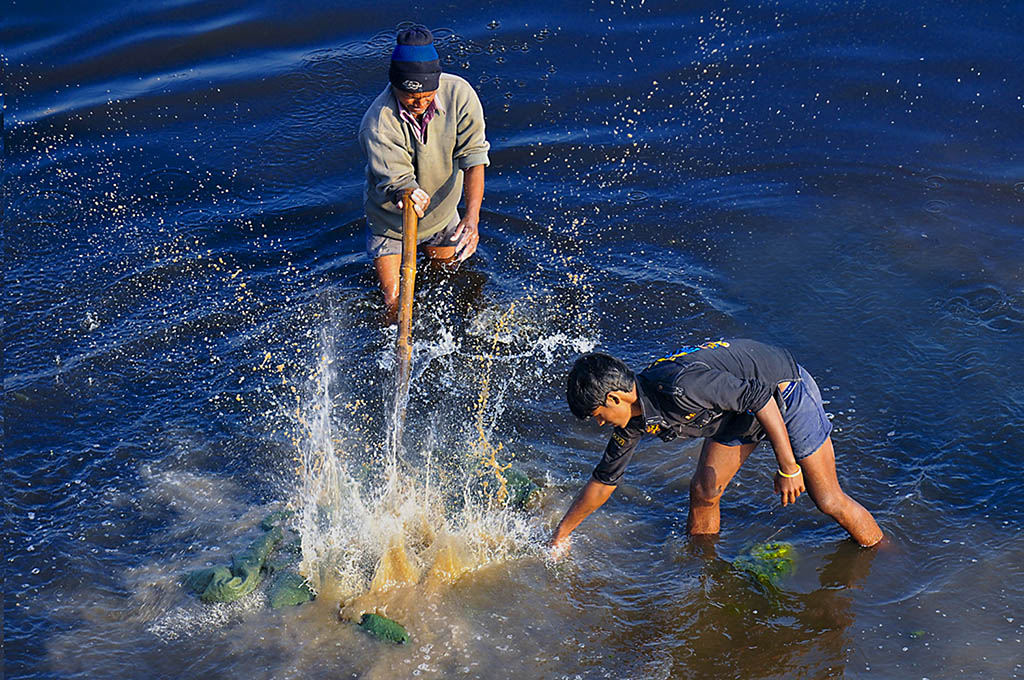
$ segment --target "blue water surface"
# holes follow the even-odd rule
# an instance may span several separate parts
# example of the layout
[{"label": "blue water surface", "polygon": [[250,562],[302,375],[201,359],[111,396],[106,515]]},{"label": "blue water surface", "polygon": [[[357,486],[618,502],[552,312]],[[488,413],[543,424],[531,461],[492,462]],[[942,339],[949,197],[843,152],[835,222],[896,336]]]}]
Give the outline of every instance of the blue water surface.
[{"label": "blue water surface", "polygon": [[[2,22],[4,179],[4,660],[7,677],[383,677],[511,677],[1021,677],[1024,655],[1024,451],[1024,237],[1024,81],[1021,72],[1024,7],[1019,3],[750,2],[390,3],[249,3],[207,2],[12,3]],[[418,361],[410,408],[412,435],[458,451],[476,437],[468,413],[478,394],[471,357],[494,352],[492,428],[524,470],[550,484],[538,531],[551,529],[600,455],[607,433],[573,419],[564,405],[564,375],[579,351],[594,345],[637,366],[685,344],[738,335],[784,345],[815,375],[832,414],[840,481],[878,519],[892,541],[887,551],[860,552],[806,500],[783,510],[771,490],[771,454],[757,452],[723,498],[723,533],[710,558],[684,539],[687,486],[697,452],[691,445],[648,443],[611,502],[579,529],[569,566],[553,567],[536,555],[482,570],[456,584],[442,601],[466,620],[413,618],[453,633],[434,649],[415,644],[385,652],[342,628],[329,597],[290,612],[253,611],[201,628],[158,626],[167,612],[193,605],[174,580],[219,544],[235,550],[264,511],[295,500],[295,412],[312,399],[308,384],[329,348],[338,432],[376,445],[384,440],[392,336],[379,323],[379,299],[363,243],[363,165],[355,134],[364,110],[384,86],[395,31],[413,21],[433,29],[444,69],[469,79],[482,97],[491,147],[479,253],[455,275],[423,273],[417,307]],[[790,593],[773,605],[732,576],[724,561],[771,535],[797,544],[802,562]],[[493,313],[513,309],[508,337],[491,344]]]}]

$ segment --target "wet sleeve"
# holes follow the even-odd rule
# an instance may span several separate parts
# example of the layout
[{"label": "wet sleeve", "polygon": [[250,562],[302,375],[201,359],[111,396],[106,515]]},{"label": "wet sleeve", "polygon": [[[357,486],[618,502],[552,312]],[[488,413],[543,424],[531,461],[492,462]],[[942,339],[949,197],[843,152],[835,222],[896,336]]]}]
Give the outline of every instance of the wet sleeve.
[{"label": "wet sleeve", "polygon": [[617,485],[624,474],[625,470],[631,459],[642,434],[642,429],[640,425],[635,426],[632,422],[625,428],[615,428],[606,447],[603,457],[592,473],[592,478],[600,483],[613,486]]},{"label": "wet sleeve", "polygon": [[687,397],[707,407],[722,411],[747,412],[755,413],[762,408],[772,396],[772,387],[755,380],[745,380],[726,372],[703,366],[696,366],[680,374],[676,384]]},{"label": "wet sleeve", "polygon": [[463,170],[480,165],[489,165],[489,145],[485,135],[485,124],[482,105],[477,94],[472,87],[467,85],[465,95],[458,108],[459,117],[457,123],[456,143],[453,155],[459,168]]},{"label": "wet sleeve", "polygon": [[411,155],[406,148],[400,131],[392,126],[382,125],[379,121],[363,122],[359,135],[360,146],[367,161],[367,166],[373,190],[379,196],[386,197],[386,201],[393,201],[397,192],[410,188],[414,189],[418,187]]}]

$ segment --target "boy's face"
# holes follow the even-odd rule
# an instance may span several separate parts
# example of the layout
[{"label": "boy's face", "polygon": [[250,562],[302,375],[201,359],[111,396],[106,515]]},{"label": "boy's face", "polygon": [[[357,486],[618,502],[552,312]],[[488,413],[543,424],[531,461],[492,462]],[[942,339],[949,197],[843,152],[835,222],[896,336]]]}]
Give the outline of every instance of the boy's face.
[{"label": "boy's face", "polygon": [[619,391],[612,391],[606,396],[604,404],[596,408],[590,416],[598,422],[599,426],[604,426],[607,422],[618,427],[626,427],[633,415],[631,405],[623,398],[629,396],[627,393]]}]

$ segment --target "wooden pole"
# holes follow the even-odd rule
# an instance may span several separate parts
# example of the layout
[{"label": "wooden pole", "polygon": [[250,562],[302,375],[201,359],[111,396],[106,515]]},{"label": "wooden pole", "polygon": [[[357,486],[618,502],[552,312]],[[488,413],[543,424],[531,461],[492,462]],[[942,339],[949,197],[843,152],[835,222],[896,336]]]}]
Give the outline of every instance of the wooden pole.
[{"label": "wooden pole", "polygon": [[418,219],[411,196],[413,189],[406,189],[403,194],[403,225],[402,258],[400,270],[400,285],[398,311],[398,322],[395,415],[395,442],[399,445],[404,427],[405,411],[405,403],[408,395],[412,352],[411,330],[412,324],[412,307],[415,284],[418,231]]}]

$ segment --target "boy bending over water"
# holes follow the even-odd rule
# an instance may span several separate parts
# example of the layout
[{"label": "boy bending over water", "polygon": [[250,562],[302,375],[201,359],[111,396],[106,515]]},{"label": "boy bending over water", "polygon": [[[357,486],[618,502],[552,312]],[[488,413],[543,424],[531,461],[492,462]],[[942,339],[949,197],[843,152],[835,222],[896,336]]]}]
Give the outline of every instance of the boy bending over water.
[{"label": "boy bending over water", "polygon": [[570,533],[609,498],[623,476],[642,434],[653,434],[665,441],[686,437],[705,437],[697,468],[691,480],[687,527],[690,535],[718,534],[720,525],[720,497],[734,475],[762,438],[770,440],[778,465],[773,484],[784,506],[794,502],[806,490],[819,510],[836,520],[862,547],[874,546],[884,537],[870,512],[843,492],[837,478],[831,430],[816,383],[787,350],[748,340],[736,339],[683,348],[675,354],[657,360],[637,375],[618,359],[598,352],[578,358],[568,377],[567,398],[571,410],[579,419],[594,418],[600,426],[610,422],[615,428],[599,464],[558,525],[550,541],[556,557],[568,550]]}]

